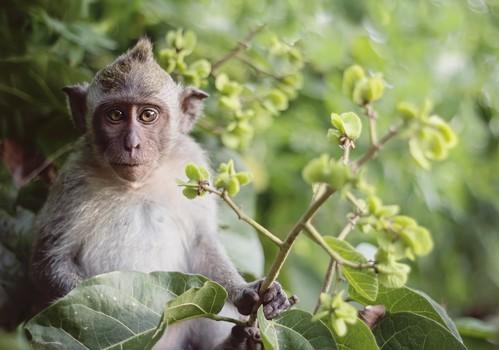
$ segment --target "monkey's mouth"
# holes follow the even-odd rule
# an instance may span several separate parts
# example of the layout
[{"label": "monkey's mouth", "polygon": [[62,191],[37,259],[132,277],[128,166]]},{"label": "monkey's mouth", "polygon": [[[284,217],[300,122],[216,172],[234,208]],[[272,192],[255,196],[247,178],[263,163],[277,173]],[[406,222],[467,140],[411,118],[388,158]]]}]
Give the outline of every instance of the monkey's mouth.
[{"label": "monkey's mouth", "polygon": [[140,163],[126,163],[113,162],[109,163],[113,166],[122,167],[132,168],[142,166],[140,165],[144,165]]}]

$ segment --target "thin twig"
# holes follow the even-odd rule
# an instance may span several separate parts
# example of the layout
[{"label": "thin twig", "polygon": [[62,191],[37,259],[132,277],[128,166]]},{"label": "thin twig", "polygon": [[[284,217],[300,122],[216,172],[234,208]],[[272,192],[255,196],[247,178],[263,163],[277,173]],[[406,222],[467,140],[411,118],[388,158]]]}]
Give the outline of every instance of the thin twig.
[{"label": "thin twig", "polygon": [[276,279],[298,235],[304,228],[305,223],[312,219],[312,218],[325,201],[336,191],[328,186],[325,191],[314,199],[307,210],[293,227],[287,236],[287,237],[281,246],[278,254],[267,276],[261,285],[260,292],[264,292]]},{"label": "thin twig", "polygon": [[392,126],[389,130],[387,134],[382,137],[377,144],[371,146],[361,158],[354,163],[352,167],[354,171],[358,171],[363,165],[376,156],[379,151],[383,148],[385,144],[393,138],[399,133],[401,129],[403,124],[396,126]]},{"label": "thin twig", "polygon": [[247,215],[231,198],[225,191],[219,191],[207,185],[201,185],[202,189],[210,193],[215,194],[227,203],[231,209],[235,212],[239,219],[247,223],[260,233],[269,239],[275,244],[280,247],[283,245],[283,241],[267,229]]},{"label": "thin twig", "polygon": [[367,210],[365,206],[366,205],[361,204],[357,198],[350,192],[347,192],[346,195],[345,195],[348,201],[353,204],[357,211],[363,215],[367,214]]},{"label": "thin twig", "polygon": [[[268,274],[262,283],[259,292],[262,295],[276,279],[290,252],[297,237],[304,228],[305,223],[312,219],[318,210],[324,203],[335,191],[328,185],[324,190],[320,189],[321,193],[314,196],[308,208],[305,212],[295,224],[288,234],[285,240],[280,247],[278,254],[273,263]],[[256,312],[251,314],[247,324],[254,325],[256,321]]]},{"label": "thin twig", "polygon": [[247,65],[251,68],[256,72],[260,74],[265,75],[274,79],[280,82],[282,82],[284,81],[284,77],[281,77],[274,74],[270,72],[264,70],[258,67],[247,59],[241,57],[237,57],[238,60]]},{"label": "thin twig", "polygon": [[370,103],[368,103],[364,105],[364,113],[365,113],[369,120],[369,124],[370,136],[371,144],[374,146],[378,144],[377,135],[377,114],[376,112]]},{"label": "thin twig", "polygon": [[[330,287],[332,283],[332,280],[334,276],[334,271],[336,268],[336,263],[334,259],[330,258],[329,262],[321,288],[321,291],[319,295],[323,293],[329,293]],[[318,298],[316,305],[314,309],[314,314],[317,313],[321,305],[320,298]]]},{"label": "thin twig", "polygon": [[242,41],[238,42],[238,44],[226,54],[218,60],[212,64],[212,70],[211,72],[214,76],[217,69],[218,70],[221,66],[234,57],[238,55],[241,51],[246,50],[249,46],[249,44],[254,37],[265,27],[265,24],[262,24],[249,33]]},{"label": "thin twig", "polygon": [[[332,258],[331,258],[326,272],[323,284],[321,288],[321,293],[329,293],[334,276],[338,266],[338,262]],[[360,216],[357,212],[353,217],[350,218],[348,222],[342,230],[337,237],[340,240],[345,240],[350,232],[352,231],[356,224]],[[319,310],[320,306],[320,301],[319,298],[315,306],[314,313],[315,313]]]}]

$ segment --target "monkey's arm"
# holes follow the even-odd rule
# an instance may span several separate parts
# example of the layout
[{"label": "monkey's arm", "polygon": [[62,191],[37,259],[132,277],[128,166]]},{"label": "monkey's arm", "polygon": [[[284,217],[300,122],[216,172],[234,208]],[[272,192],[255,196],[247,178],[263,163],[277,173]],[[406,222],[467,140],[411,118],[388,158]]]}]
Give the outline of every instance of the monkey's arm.
[{"label": "monkey's arm", "polygon": [[76,251],[73,249],[58,249],[58,243],[60,236],[55,232],[47,231],[51,226],[44,226],[38,233],[38,238],[34,246],[31,262],[31,266],[30,275],[37,291],[38,301],[41,307],[45,306],[56,299],[65,295],[75,287],[83,278],[83,272],[79,266],[75,263]]}]

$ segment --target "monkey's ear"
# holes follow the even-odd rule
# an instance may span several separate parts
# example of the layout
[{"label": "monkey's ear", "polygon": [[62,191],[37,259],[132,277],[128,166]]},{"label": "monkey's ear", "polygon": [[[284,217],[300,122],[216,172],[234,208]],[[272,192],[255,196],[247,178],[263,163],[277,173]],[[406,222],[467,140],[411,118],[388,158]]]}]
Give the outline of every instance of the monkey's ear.
[{"label": "monkey's ear", "polygon": [[84,132],[86,131],[85,117],[87,110],[86,103],[88,84],[86,83],[81,85],[73,85],[64,87],[62,90],[67,96],[69,106],[73,121],[75,126],[79,131]]},{"label": "monkey's ear", "polygon": [[209,95],[205,92],[199,89],[192,87],[186,87],[180,96],[180,100],[181,108],[183,115],[180,124],[181,131],[185,133],[189,132],[192,128],[196,120],[200,115],[202,111],[203,107],[203,102]]}]

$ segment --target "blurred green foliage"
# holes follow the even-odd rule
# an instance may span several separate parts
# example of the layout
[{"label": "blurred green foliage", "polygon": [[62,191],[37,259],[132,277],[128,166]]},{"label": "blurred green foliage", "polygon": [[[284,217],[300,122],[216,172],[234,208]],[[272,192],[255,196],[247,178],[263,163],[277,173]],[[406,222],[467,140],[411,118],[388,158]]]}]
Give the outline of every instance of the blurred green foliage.
[{"label": "blurred green foliage", "polygon": [[[341,80],[344,69],[355,62],[372,71],[382,71],[389,88],[377,106],[381,131],[394,121],[397,101],[409,101],[420,107],[428,96],[434,101],[434,112],[450,123],[461,141],[451,152],[449,160],[434,165],[431,174],[411,160],[405,143],[397,140],[381,153],[382,162],[375,162],[368,176],[386,203],[398,203],[404,212],[415,218],[432,232],[435,242],[434,252],[414,264],[409,285],[422,289],[447,306],[452,315],[497,319],[499,308],[499,139],[499,40],[499,2],[492,0],[445,1],[441,0],[405,1],[400,0],[338,1],[202,0],[167,1],[163,0],[104,1],[84,0],[77,1],[20,0],[3,2],[0,17],[0,139],[10,139],[47,157],[78,137],[68,117],[61,87],[91,79],[94,73],[142,36],[147,35],[157,43],[158,52],[166,47],[165,35],[170,30],[185,28],[197,34],[197,45],[192,57],[216,62],[250,32],[263,23],[267,26],[252,42],[250,50],[240,55],[260,64],[261,68],[278,75],[287,68],[262,58],[262,53],[275,34],[301,51],[305,61],[303,86],[285,112],[272,121],[266,121],[242,155],[254,176],[254,186],[258,192],[257,219],[276,233],[284,234],[302,212],[311,195],[309,187],[301,178],[301,171],[308,161],[331,148],[323,139],[330,124],[330,114],[356,109],[342,91]],[[281,277],[287,288],[299,295],[305,308],[311,308],[317,297],[328,259],[305,238],[300,238],[292,260]],[[0,168],[0,206],[14,215],[17,206],[37,211],[44,199],[48,187],[39,180],[17,188],[6,166]],[[318,226],[324,233],[336,235],[343,226],[347,209],[332,202],[317,217]],[[236,58],[224,65],[222,71],[241,82],[266,78]],[[198,128],[194,134],[207,142],[214,142],[212,136]],[[360,141],[352,158],[364,151],[368,144]],[[273,247],[263,241],[266,256],[272,257]],[[209,121],[216,124],[222,117],[210,116]],[[60,156],[55,162],[59,167],[65,158]]]}]

